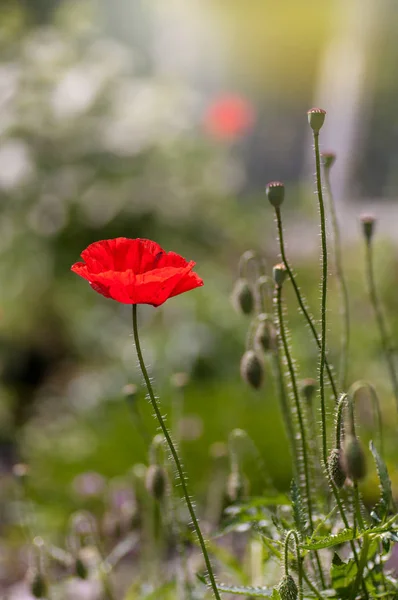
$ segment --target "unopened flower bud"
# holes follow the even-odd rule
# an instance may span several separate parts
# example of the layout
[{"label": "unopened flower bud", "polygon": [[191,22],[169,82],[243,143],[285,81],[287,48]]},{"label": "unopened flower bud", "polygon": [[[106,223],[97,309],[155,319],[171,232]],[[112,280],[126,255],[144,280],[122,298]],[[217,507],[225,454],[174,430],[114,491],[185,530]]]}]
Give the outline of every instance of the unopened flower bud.
[{"label": "unopened flower bud", "polygon": [[362,479],[366,476],[367,471],[365,454],[359,439],[351,434],[348,433],[344,441],[343,465],[348,477],[352,480],[355,481]]},{"label": "unopened flower bud", "polygon": [[36,598],[42,599],[47,597],[48,588],[47,583],[43,574],[38,571],[34,571],[30,576],[30,590],[33,597]]},{"label": "unopened flower bud", "polygon": [[313,398],[314,394],[316,393],[317,387],[317,382],[315,379],[311,378],[306,378],[300,382],[300,390],[308,405],[311,405]]},{"label": "unopened flower bud", "polygon": [[262,384],[263,380],[263,365],[255,351],[251,350],[247,350],[244,354],[241,359],[240,370],[242,378],[250,385],[256,389],[260,388]]},{"label": "unopened flower bud", "polygon": [[277,587],[281,600],[297,600],[298,596],[298,589],[296,583],[291,575],[285,575],[282,579]]},{"label": "unopened flower bud", "polygon": [[252,288],[246,278],[239,278],[236,282],[231,296],[232,302],[236,310],[246,315],[252,313],[255,304],[254,300],[254,296]]},{"label": "unopened flower bud", "polygon": [[227,496],[231,502],[236,502],[241,500],[247,495],[248,491],[248,484],[246,478],[239,472],[231,472],[228,477],[227,484]]},{"label": "unopened flower bud", "polygon": [[340,448],[335,448],[331,450],[328,458],[327,465],[328,471],[331,479],[337,488],[342,488],[346,479],[346,474],[342,464],[342,452]]},{"label": "unopened flower bud", "polygon": [[368,243],[370,243],[374,233],[376,218],[372,215],[362,215],[360,218],[361,220],[363,232],[365,238]]},{"label": "unopened flower bud", "polygon": [[75,561],[75,574],[79,579],[83,579],[84,580],[88,578],[88,569],[84,561],[81,556],[78,556]]},{"label": "unopened flower bud", "polygon": [[311,127],[315,134],[318,134],[324,123],[325,118],[326,114],[326,111],[320,108],[313,108],[306,112],[308,116],[308,121]]},{"label": "unopened flower bud", "polygon": [[274,181],[267,184],[266,190],[266,194],[269,201],[275,208],[279,208],[283,202],[284,198],[285,188],[283,183],[278,181]]},{"label": "unopened flower bud", "polygon": [[165,494],[167,486],[167,476],[166,472],[164,468],[156,464],[152,464],[147,468],[146,476],[145,485],[148,492],[150,494],[157,500],[162,500]]},{"label": "unopened flower bud", "polygon": [[326,168],[324,169],[330,169],[333,165],[335,162],[336,158],[336,154],[332,152],[322,152],[320,156],[324,167]]},{"label": "unopened flower bud", "polygon": [[275,349],[275,345],[276,333],[271,323],[267,320],[268,321],[260,321],[256,329],[254,336],[254,343],[256,348],[260,349],[264,352],[268,352]]},{"label": "unopened flower bud", "polygon": [[285,280],[287,275],[287,271],[286,266],[282,263],[278,264],[273,267],[273,278],[275,283],[277,287],[281,287],[283,284]]}]

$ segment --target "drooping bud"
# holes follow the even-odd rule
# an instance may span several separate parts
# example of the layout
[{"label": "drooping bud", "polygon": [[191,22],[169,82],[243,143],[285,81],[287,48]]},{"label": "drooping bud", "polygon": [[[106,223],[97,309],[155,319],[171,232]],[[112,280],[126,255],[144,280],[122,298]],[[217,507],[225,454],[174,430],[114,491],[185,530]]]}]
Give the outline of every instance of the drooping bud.
[{"label": "drooping bud", "polygon": [[324,169],[330,169],[333,165],[335,162],[336,158],[336,154],[332,152],[322,152],[320,156],[324,167],[326,168]]},{"label": "drooping bud", "polygon": [[231,296],[232,303],[237,311],[247,315],[252,313],[254,308],[255,303],[253,290],[247,279],[243,278],[239,278],[236,282]]},{"label": "drooping bud", "polygon": [[335,448],[331,450],[328,458],[327,465],[328,471],[331,479],[337,488],[342,488],[346,479],[346,473],[343,467],[343,458],[341,449]]},{"label": "drooping bud", "polygon": [[43,574],[38,571],[34,571],[29,575],[30,585],[30,589],[31,593],[34,598],[42,599],[47,597],[48,587],[47,583]]},{"label": "drooping bud", "polygon": [[162,500],[165,494],[167,486],[167,475],[165,469],[159,465],[153,464],[148,467],[146,474],[145,485],[148,492],[150,494],[157,500]]},{"label": "drooping bud", "polygon": [[282,579],[277,587],[279,593],[282,600],[297,600],[298,596],[298,589],[296,583],[291,575],[285,575]]},{"label": "drooping bud", "polygon": [[239,472],[232,471],[228,476],[227,485],[227,496],[231,502],[236,502],[241,500],[247,495],[248,491],[248,483],[246,478]]},{"label": "drooping bud", "polygon": [[267,184],[266,189],[266,194],[268,199],[272,206],[276,208],[280,207],[284,200],[285,187],[283,183],[278,181],[274,181]]},{"label": "drooping bud", "polygon": [[250,385],[254,388],[257,389],[261,387],[263,380],[263,376],[264,372],[262,363],[255,351],[249,350],[243,354],[240,365],[240,370],[242,378]]},{"label": "drooping bud", "polygon": [[309,126],[310,125],[314,133],[318,134],[324,123],[326,114],[326,111],[320,108],[313,108],[307,111]]},{"label": "drooping bud", "polygon": [[274,350],[276,345],[276,334],[275,329],[272,324],[267,320],[261,320],[258,325],[255,332],[254,337],[254,341],[255,347],[265,352],[269,352]]},{"label": "drooping bud", "polygon": [[282,263],[278,264],[273,267],[273,278],[275,283],[277,287],[281,287],[283,284],[285,280],[287,275],[287,271],[286,266]]},{"label": "drooping bud", "polygon": [[362,225],[363,233],[366,240],[369,244],[371,242],[374,232],[376,219],[373,215],[367,214],[363,214],[360,218]]},{"label": "drooping bud", "polygon": [[316,392],[318,385],[316,380],[312,378],[306,378],[300,382],[300,390],[308,405],[312,404],[313,397]]},{"label": "drooping bud", "polygon": [[362,479],[366,476],[367,471],[365,454],[359,439],[351,434],[347,434],[344,441],[343,452],[343,466],[349,478],[354,481]]}]

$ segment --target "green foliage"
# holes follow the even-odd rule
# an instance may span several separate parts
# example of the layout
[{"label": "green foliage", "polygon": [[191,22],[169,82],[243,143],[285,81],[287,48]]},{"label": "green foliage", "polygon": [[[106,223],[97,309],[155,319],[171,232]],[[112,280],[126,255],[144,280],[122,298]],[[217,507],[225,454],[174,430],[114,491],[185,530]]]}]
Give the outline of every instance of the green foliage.
[{"label": "green foliage", "polygon": [[372,441],[370,441],[369,446],[374,458],[376,464],[377,472],[379,479],[380,489],[381,495],[380,500],[374,509],[382,521],[385,520],[388,514],[390,508],[393,502],[391,483],[386,465],[383,459],[377,450]]}]

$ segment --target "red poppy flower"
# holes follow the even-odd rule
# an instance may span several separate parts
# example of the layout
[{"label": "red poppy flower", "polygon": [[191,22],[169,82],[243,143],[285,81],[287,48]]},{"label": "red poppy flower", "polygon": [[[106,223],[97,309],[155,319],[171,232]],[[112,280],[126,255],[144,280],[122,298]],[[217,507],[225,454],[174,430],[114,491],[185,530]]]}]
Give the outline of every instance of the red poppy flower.
[{"label": "red poppy flower", "polygon": [[250,104],[244,99],[238,96],[232,95],[220,97],[209,107],[205,115],[205,119],[204,123],[207,130],[212,136],[220,138],[235,138],[242,134],[252,126],[254,119],[254,112]]},{"label": "red poppy flower", "polygon": [[203,285],[203,280],[192,270],[196,262],[188,262],[181,256],[173,252],[166,252],[155,242],[145,239],[130,239],[121,237],[114,239],[99,241],[90,245],[82,252],[81,256],[85,262],[77,262],[70,269],[88,281],[93,289],[104,296],[126,304],[150,304],[154,306],[159,306],[169,298]]}]

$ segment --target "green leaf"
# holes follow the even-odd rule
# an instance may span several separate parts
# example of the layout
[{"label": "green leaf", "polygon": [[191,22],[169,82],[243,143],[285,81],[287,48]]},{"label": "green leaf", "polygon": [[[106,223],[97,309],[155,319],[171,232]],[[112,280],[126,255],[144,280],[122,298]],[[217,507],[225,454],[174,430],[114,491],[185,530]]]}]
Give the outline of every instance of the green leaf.
[{"label": "green leaf", "polygon": [[355,539],[354,531],[351,529],[345,529],[337,534],[331,534],[326,536],[310,538],[307,537],[305,541],[302,543],[302,547],[309,550],[320,550],[325,548],[329,548]]},{"label": "green leaf", "polygon": [[302,535],[305,532],[306,526],[306,519],[300,490],[294,478],[291,483],[290,491],[292,500],[293,515],[296,528]]},{"label": "green leaf", "polygon": [[270,588],[257,587],[235,586],[230,586],[222,584],[218,584],[217,587],[220,592],[224,592],[230,594],[243,595],[247,597],[258,597],[279,598],[279,593],[277,597],[274,596],[274,591]]},{"label": "green leaf", "polygon": [[330,571],[332,583],[332,587],[336,590],[338,597],[342,600],[350,597],[355,581],[357,573],[357,567],[355,561],[352,559],[347,562],[343,562],[335,552],[332,562],[331,571]]},{"label": "green leaf", "polygon": [[374,458],[380,485],[381,497],[379,502],[375,507],[375,511],[378,513],[383,521],[388,513],[392,500],[392,494],[391,483],[386,465],[384,461],[375,447],[372,441],[370,441],[369,446]]}]

